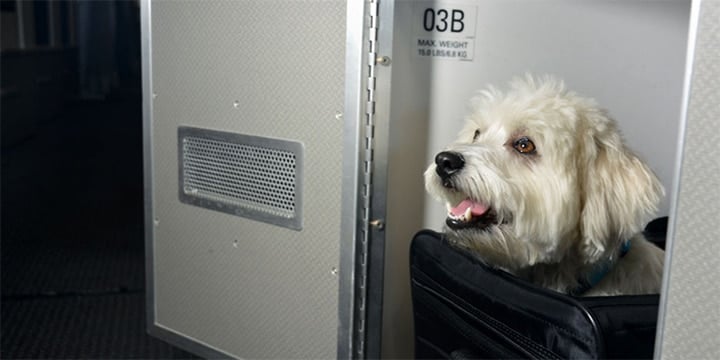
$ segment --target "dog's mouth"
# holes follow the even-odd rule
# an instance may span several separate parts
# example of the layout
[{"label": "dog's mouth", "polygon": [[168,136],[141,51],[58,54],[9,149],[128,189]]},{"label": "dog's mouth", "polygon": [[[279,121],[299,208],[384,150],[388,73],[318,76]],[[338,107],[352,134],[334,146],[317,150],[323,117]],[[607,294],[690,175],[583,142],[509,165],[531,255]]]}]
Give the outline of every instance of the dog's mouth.
[{"label": "dog's mouth", "polygon": [[446,220],[446,224],[451,230],[476,229],[484,229],[490,226],[499,224],[496,212],[487,204],[467,198],[454,206],[447,204],[448,212],[448,216]]}]

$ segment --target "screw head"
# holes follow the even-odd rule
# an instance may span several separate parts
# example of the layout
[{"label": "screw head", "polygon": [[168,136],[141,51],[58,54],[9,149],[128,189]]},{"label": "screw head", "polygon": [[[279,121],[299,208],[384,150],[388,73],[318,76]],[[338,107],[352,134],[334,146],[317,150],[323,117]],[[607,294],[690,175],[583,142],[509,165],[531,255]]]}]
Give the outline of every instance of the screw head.
[{"label": "screw head", "polygon": [[370,223],[369,223],[371,226],[379,231],[380,231],[384,230],[385,224],[383,220],[379,219],[377,219],[370,221]]},{"label": "screw head", "polygon": [[377,58],[376,59],[376,63],[383,66],[389,66],[391,63],[391,58],[388,56],[381,56]]}]

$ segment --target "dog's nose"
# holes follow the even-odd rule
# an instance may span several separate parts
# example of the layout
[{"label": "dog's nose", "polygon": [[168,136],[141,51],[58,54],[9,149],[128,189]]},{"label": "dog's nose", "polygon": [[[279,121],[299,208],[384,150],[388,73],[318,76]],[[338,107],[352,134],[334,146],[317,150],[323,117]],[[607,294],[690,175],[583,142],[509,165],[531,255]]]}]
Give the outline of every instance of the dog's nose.
[{"label": "dog's nose", "polygon": [[455,173],[463,168],[465,163],[464,159],[461,154],[455,152],[445,151],[437,154],[435,158],[436,168],[436,173],[443,179],[447,179]]}]

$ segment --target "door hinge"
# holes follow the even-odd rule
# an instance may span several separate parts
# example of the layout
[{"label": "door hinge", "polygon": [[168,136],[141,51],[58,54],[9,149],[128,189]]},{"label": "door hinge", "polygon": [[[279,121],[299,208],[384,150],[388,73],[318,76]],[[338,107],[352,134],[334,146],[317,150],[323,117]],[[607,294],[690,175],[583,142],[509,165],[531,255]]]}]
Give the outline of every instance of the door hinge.
[{"label": "door hinge", "polygon": [[363,154],[362,219],[360,242],[358,249],[359,256],[357,269],[356,300],[355,332],[356,332],[353,357],[362,359],[366,357],[367,333],[368,260],[371,229],[371,217],[373,174],[373,160],[375,117],[375,71],[377,63],[377,30],[378,0],[370,0],[368,4],[368,39],[367,46],[368,50],[367,67],[365,122],[365,148]]}]

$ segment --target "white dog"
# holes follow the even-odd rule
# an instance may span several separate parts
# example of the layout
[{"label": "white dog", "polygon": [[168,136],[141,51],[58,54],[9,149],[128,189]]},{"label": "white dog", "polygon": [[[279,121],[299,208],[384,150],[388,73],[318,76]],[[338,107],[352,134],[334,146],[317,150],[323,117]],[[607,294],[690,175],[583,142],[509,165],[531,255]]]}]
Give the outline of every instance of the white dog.
[{"label": "white dog", "polygon": [[447,204],[446,234],[450,241],[473,252],[487,264],[507,271],[536,284],[565,293],[584,296],[658,293],[661,285],[664,252],[641,236],[642,227],[651,219],[664,192],[660,183],[650,169],[626,148],[616,123],[591,100],[566,90],[562,82],[549,78],[538,80],[527,76],[511,82],[511,89],[505,94],[492,87],[482,92],[473,102],[474,108],[456,142],[438,154],[425,173],[426,190],[432,195]]}]

